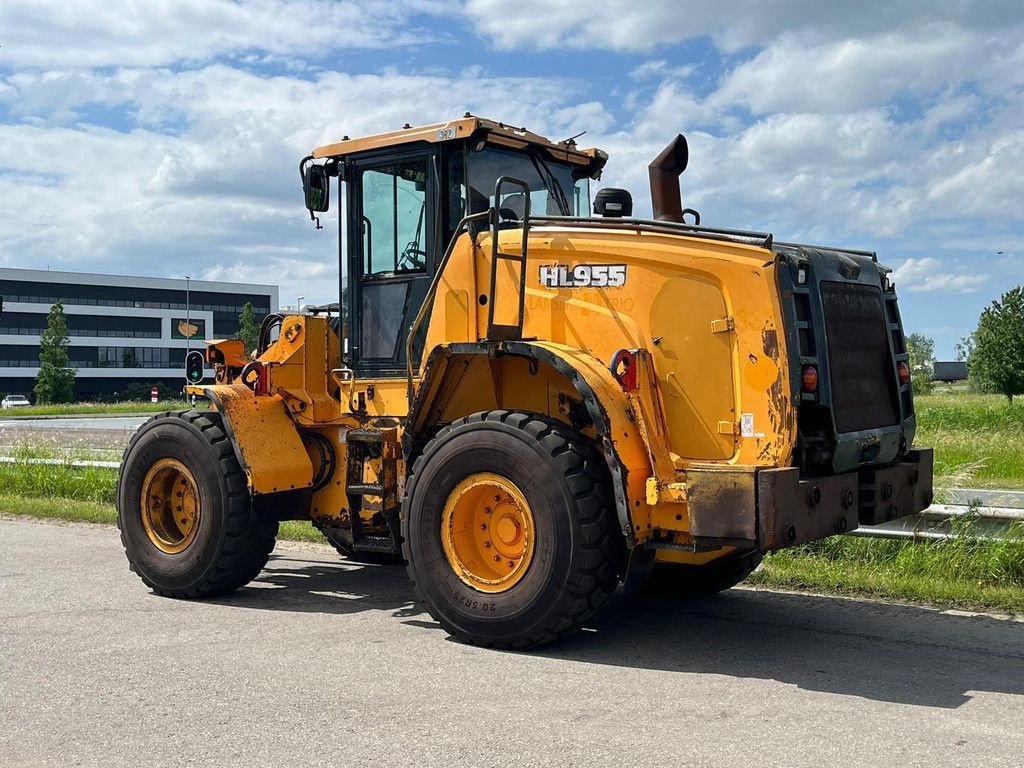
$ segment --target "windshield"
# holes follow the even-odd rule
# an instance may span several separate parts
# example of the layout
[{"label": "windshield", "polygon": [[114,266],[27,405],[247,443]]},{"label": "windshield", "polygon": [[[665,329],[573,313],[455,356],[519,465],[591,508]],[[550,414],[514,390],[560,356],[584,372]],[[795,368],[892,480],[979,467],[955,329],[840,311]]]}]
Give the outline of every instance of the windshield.
[{"label": "windshield", "polygon": [[[487,147],[483,151],[468,153],[468,168],[470,213],[483,212],[493,205],[496,180],[502,176],[510,176],[526,182],[530,189],[531,214],[538,215],[590,216],[589,183],[584,167],[544,159],[539,151],[524,152]],[[520,219],[525,209],[524,195],[515,186],[503,187],[502,210],[511,212]]]}]

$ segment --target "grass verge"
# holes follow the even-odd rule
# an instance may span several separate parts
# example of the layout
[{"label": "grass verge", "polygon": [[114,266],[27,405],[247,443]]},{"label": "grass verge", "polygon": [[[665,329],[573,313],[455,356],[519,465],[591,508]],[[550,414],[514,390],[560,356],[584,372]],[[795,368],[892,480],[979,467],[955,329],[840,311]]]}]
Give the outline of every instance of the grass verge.
[{"label": "grass verge", "polygon": [[950,540],[920,542],[840,536],[772,554],[765,558],[764,566],[748,580],[759,585],[842,594],[854,594],[956,607],[997,609],[1020,613],[1024,612],[1024,527],[1013,530],[1010,538],[992,541],[974,537],[969,520],[958,525],[960,537]]},{"label": "grass verge", "polygon": [[966,467],[971,486],[1014,489],[1024,489],[1024,402],[1008,403],[1006,398],[998,395],[977,395],[965,393],[943,393],[915,397],[918,427],[914,443],[935,448],[935,477],[953,477],[964,474]]},{"label": "grass verge", "polygon": [[[115,403],[91,403],[87,402],[77,403],[30,406],[4,411],[3,417],[32,416],[95,415],[108,415],[146,413],[155,413],[186,408],[190,406],[183,400],[167,400],[156,403],[145,401],[131,401]],[[205,401],[197,402],[197,408],[209,407]]]}]

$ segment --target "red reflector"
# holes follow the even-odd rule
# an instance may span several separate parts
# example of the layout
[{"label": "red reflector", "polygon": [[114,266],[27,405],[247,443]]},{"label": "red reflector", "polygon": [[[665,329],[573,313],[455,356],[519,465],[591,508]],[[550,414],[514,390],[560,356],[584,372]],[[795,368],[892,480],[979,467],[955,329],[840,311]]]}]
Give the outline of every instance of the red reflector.
[{"label": "red reflector", "polygon": [[908,364],[901,360],[898,364],[898,373],[899,379],[902,385],[905,385],[909,383],[911,376],[910,370]]},{"label": "red reflector", "polygon": [[806,366],[803,371],[802,380],[804,390],[810,392],[816,392],[818,385],[818,372],[814,366]]}]

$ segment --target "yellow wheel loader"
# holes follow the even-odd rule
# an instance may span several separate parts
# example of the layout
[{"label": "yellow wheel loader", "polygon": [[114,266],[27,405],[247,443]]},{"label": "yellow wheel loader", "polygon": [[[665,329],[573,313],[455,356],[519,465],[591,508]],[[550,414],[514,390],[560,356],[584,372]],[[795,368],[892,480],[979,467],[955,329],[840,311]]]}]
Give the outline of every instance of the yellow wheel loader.
[{"label": "yellow wheel loader", "polygon": [[688,163],[687,143],[679,135],[650,166],[653,219],[634,218],[630,193],[606,187],[591,200],[590,181],[599,178],[608,155],[467,114],[461,119],[322,146],[299,164],[307,210],[318,226],[335,193],[341,233],[339,303],[266,317],[255,351],[233,340],[212,342],[186,361],[187,392],[211,401],[211,410],[164,413],[141,426],[125,452],[118,487],[119,524],[130,565],[151,589],[169,597],[198,598],[238,589],[256,576],[268,560],[280,520],[311,520],[341,552],[355,559],[404,558],[417,594],[442,627],[462,641],[505,648],[530,648],[573,632],[603,607],[621,583],[628,592],[650,581],[678,595],[708,594],[733,586],[755,569],[763,554],[920,511],[932,500],[932,452],[913,445],[915,418],[904,333],[889,273],[871,252],[776,242],[770,234],[701,226],[699,213],[682,206],[678,177]]}]

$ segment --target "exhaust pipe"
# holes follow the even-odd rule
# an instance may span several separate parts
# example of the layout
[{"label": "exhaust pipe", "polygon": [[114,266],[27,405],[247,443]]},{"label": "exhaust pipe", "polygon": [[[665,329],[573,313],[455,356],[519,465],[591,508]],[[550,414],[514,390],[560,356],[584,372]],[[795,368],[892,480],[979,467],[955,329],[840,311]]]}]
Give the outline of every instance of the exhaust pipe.
[{"label": "exhaust pipe", "polygon": [[649,164],[649,175],[654,219],[662,221],[683,222],[683,213],[679,181],[679,177],[688,165],[688,145],[684,136],[680,134]]}]

